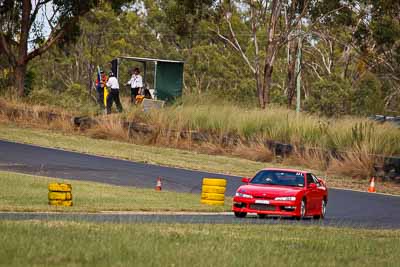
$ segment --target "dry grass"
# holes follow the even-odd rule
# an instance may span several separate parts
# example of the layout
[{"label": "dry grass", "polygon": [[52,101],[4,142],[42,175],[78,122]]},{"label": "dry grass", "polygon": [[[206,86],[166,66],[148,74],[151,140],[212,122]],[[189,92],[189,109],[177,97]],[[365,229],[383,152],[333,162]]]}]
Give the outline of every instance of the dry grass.
[{"label": "dry grass", "polygon": [[283,159],[282,163],[286,165],[297,166],[303,166],[310,169],[314,169],[324,171],[328,168],[328,165],[330,161],[330,155],[328,155],[319,149],[306,149],[302,150],[296,149],[293,153],[287,157]]},{"label": "dry grass", "polygon": [[[127,108],[125,113],[96,117],[97,124],[88,129],[75,128],[71,123],[71,119],[75,114],[59,109],[42,106],[34,106],[14,101],[7,103],[0,100],[0,121],[11,121],[20,125],[59,130],[66,133],[84,134],[94,138],[124,141],[138,144],[162,146],[196,151],[213,155],[231,155],[255,161],[266,162],[283,161],[284,165],[299,166],[324,171],[333,174],[362,178],[370,177],[374,171],[374,166],[378,164],[376,154],[387,156],[400,154],[400,131],[389,125],[385,124],[381,125],[364,119],[350,118],[331,120],[303,114],[297,115],[292,111],[286,109],[274,107],[266,110],[240,108],[230,105],[194,105],[171,106],[160,110],[144,113],[137,107]],[[274,153],[265,146],[262,140],[272,140],[290,143],[295,145],[295,151],[288,157],[281,159],[275,157]],[[141,122],[151,126],[151,133],[136,133],[131,136],[123,125],[124,121]],[[327,155],[329,150],[339,151],[342,155],[340,159]],[[203,133],[205,140],[197,140],[192,138],[192,132]],[[55,118],[52,114],[58,114]]]},{"label": "dry grass", "polygon": [[123,120],[117,115],[111,115],[107,116],[103,115],[105,116],[100,116],[96,118],[97,124],[87,130],[87,135],[93,138],[106,139],[125,140],[129,139],[126,131],[123,127]]},{"label": "dry grass", "polygon": [[45,129],[54,129],[61,130],[65,132],[71,132],[75,129],[71,121],[75,114],[71,112],[56,108],[52,107],[36,105],[31,105],[24,103],[16,101],[7,101],[0,99],[0,121],[9,122],[13,122],[21,125],[28,126],[32,126],[39,127]]},{"label": "dry grass", "polygon": [[233,148],[232,155],[254,161],[265,162],[270,162],[274,161],[275,157],[274,153],[267,147],[261,142],[253,142],[249,144],[245,144],[241,142],[238,144]]},{"label": "dry grass", "polygon": [[381,166],[383,162],[383,159],[370,154],[368,152],[365,148],[359,148],[358,151],[354,151],[353,153],[348,153],[344,154],[342,159],[331,158],[330,163],[327,169],[327,173],[331,173],[337,175],[342,175],[349,176],[355,178],[369,178],[375,175],[375,166]]}]

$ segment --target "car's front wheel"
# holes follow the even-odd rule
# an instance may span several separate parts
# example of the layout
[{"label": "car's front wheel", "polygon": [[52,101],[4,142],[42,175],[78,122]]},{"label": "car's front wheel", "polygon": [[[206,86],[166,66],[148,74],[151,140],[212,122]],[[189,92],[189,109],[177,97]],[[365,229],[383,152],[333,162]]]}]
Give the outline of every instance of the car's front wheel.
[{"label": "car's front wheel", "polygon": [[234,212],[234,215],[239,218],[243,218],[246,217],[247,213],[245,212]]},{"label": "car's front wheel", "polygon": [[304,218],[306,213],[306,202],[304,198],[301,202],[300,207],[300,216],[297,216],[296,219],[299,220]]},{"label": "car's front wheel", "polygon": [[326,210],[326,201],[324,198],[321,202],[321,211],[320,215],[316,215],[312,218],[317,219],[323,219],[325,218]]}]

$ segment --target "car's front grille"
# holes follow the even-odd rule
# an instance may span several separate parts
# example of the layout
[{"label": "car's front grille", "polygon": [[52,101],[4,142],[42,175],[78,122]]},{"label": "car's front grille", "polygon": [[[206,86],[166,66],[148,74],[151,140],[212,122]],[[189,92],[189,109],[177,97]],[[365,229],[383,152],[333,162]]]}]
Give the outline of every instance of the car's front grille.
[{"label": "car's front grille", "polygon": [[239,208],[245,208],[246,206],[246,204],[244,203],[234,203],[234,207]]},{"label": "car's front grille", "polygon": [[250,207],[250,209],[256,210],[260,210],[260,211],[264,210],[268,210],[273,211],[271,210],[276,210],[276,207],[272,205],[260,204],[251,204]]},{"label": "car's front grille", "polygon": [[253,198],[260,199],[265,199],[270,200],[274,198],[272,197],[260,195],[253,195]]}]

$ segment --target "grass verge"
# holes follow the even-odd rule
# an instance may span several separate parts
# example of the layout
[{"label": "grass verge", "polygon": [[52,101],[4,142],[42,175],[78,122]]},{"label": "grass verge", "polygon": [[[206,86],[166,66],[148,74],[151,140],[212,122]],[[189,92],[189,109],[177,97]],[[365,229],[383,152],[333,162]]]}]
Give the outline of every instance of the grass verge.
[{"label": "grass verge", "polygon": [[[262,168],[274,166],[277,167],[293,167],[295,164],[264,163],[240,158],[225,156],[203,154],[186,150],[182,150],[162,147],[138,145],[122,142],[89,138],[85,136],[64,134],[47,130],[24,128],[10,124],[0,123],[0,139],[38,145],[47,147],[58,148],[85,153],[125,159],[140,162],[169,166],[227,174],[252,177],[256,171]],[[333,176],[326,177],[326,173],[314,169],[314,173],[325,177],[330,187],[337,187],[361,190],[365,191],[368,187],[368,181],[342,176]],[[390,182],[379,182],[376,184],[378,192],[396,194],[400,194],[400,186]]]},{"label": "grass verge", "polygon": [[[87,212],[106,211],[214,211],[223,211],[230,210],[231,201],[228,197],[225,202],[225,206],[220,207],[216,206],[208,206],[200,204],[200,196],[196,194],[170,192],[166,191],[158,192],[152,189],[143,189],[131,187],[123,187],[91,182],[75,181],[14,173],[0,171],[1,190],[0,191],[0,210],[5,211],[73,211],[77,212],[82,211]],[[57,207],[48,205],[48,192],[47,185],[51,182],[70,182],[73,186],[73,207]]]},{"label": "grass verge", "polygon": [[233,266],[264,266],[267,262],[269,266],[395,266],[400,260],[398,249],[400,237],[400,230],[364,230],[310,226],[258,225],[140,224],[118,224],[59,221],[29,221],[19,222],[1,221],[0,226],[0,265],[9,266],[53,266],[57,265],[70,266]]}]

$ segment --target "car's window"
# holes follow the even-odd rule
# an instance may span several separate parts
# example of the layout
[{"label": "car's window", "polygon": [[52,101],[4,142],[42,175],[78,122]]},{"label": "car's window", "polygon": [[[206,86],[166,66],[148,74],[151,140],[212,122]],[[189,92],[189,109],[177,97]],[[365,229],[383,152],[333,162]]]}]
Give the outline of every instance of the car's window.
[{"label": "car's window", "polygon": [[314,182],[318,185],[316,186],[320,186],[320,183],[317,177],[313,174],[311,174],[314,180]]},{"label": "car's window", "polygon": [[274,185],[293,186],[300,187],[304,187],[304,178],[303,173],[299,172],[282,171],[276,170],[264,170],[259,172],[258,172],[254,178],[250,181],[250,184],[257,184]]},{"label": "car's window", "polygon": [[309,173],[307,173],[307,183],[308,187],[311,183],[315,183],[315,181],[311,174]]}]

